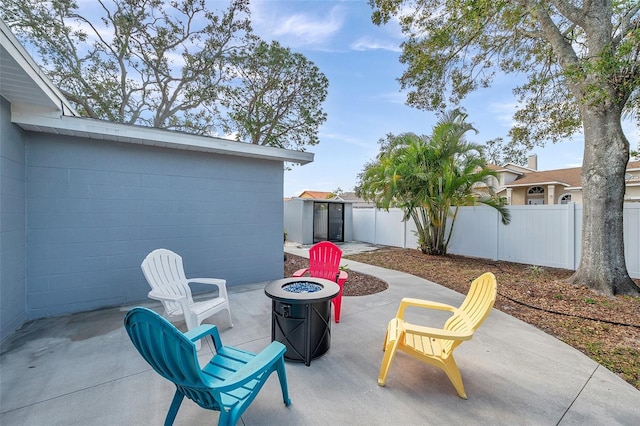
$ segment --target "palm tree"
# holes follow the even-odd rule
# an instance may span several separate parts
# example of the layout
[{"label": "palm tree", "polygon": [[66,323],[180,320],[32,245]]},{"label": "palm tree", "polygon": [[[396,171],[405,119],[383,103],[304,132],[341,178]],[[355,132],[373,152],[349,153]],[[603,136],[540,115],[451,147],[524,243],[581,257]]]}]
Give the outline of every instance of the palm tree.
[{"label": "palm tree", "polygon": [[459,206],[483,204],[496,208],[499,212],[503,223],[509,224],[510,215],[502,200],[496,197],[491,188],[489,178],[497,175],[486,167],[486,163],[482,158],[482,146],[466,142],[464,136],[468,131],[475,130],[466,120],[467,115],[458,109],[440,115],[431,136],[420,136],[407,132],[398,136],[388,135],[376,160],[367,165],[359,177],[360,181],[357,191],[362,198],[375,202],[378,208],[400,207],[404,212],[403,220],[414,219],[420,250],[425,254],[446,255]]}]

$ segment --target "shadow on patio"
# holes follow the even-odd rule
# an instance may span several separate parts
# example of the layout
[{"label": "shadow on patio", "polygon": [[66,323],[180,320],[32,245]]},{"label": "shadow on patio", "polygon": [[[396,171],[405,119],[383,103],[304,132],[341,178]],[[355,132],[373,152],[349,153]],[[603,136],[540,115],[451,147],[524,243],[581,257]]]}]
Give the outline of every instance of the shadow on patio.
[{"label": "shadow on patio", "polygon": [[[312,361],[309,368],[302,363],[286,363],[292,406],[284,407],[276,375],[274,374],[241,419],[245,425],[302,425],[351,424],[355,425],[426,424],[435,418],[439,424],[533,424],[537,425],[606,424],[635,425],[640,417],[640,392],[606,369],[567,345],[531,326],[495,310],[470,341],[458,348],[456,354],[469,400],[460,399],[443,372],[401,354],[397,355],[384,388],[376,385],[387,321],[394,316],[401,297],[418,297],[458,305],[464,296],[436,284],[410,275],[349,261],[350,269],[375,275],[389,283],[389,290],[374,295],[344,298],[341,323],[332,325],[331,347],[326,355]],[[174,392],[174,386],[160,377],[143,361],[129,340],[122,325],[128,306],[35,321],[24,326],[3,343],[1,359],[1,392],[0,425],[63,425],[162,424]],[[229,295],[235,328],[227,328],[223,312],[206,322],[219,324],[223,343],[256,352],[270,343],[271,301],[264,293],[264,282],[254,285],[231,287]],[[176,424],[216,424],[219,413],[206,411],[185,399],[176,419]],[[199,353],[204,361],[211,357],[211,346],[209,342]],[[421,322],[437,322],[441,319],[430,311]],[[161,313],[160,304],[148,302],[143,304]],[[293,254],[304,255],[304,250],[288,248]]]}]

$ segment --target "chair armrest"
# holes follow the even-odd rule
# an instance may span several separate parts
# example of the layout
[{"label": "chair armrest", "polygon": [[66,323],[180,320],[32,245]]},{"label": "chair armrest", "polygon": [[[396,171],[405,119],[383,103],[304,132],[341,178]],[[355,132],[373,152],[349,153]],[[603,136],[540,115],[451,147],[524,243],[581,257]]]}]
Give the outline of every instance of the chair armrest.
[{"label": "chair armrest", "polygon": [[220,336],[216,325],[209,324],[205,324],[197,327],[184,333],[183,334],[189,339],[193,342],[195,342],[207,336],[212,336],[216,350],[222,347]]},{"label": "chair armrest", "polygon": [[[186,296],[182,295],[178,295],[165,293],[153,290],[148,293],[148,298],[164,302],[174,302],[179,304],[181,308],[186,321],[187,316],[190,312],[189,303]],[[166,307],[165,305],[165,310],[167,310]]]},{"label": "chair armrest", "polygon": [[461,340],[463,341],[471,339],[473,335],[473,331],[463,332],[440,329],[430,327],[420,326],[404,322],[404,331],[410,333],[428,337],[451,340]]},{"label": "chair armrest", "polygon": [[219,296],[220,297],[228,301],[228,297],[226,289],[226,280],[222,279],[212,278],[192,278],[187,280],[187,284],[192,283],[197,283],[202,284],[213,285],[217,286],[218,290]]},{"label": "chair armrest", "polygon": [[301,277],[308,272],[309,268],[303,268],[305,269],[300,269],[296,271],[292,274],[292,277]]},{"label": "chair armrest", "polygon": [[219,287],[222,286],[226,286],[226,280],[222,279],[212,278],[191,278],[186,280],[189,283],[198,283],[202,284],[215,285]]},{"label": "chair armrest", "polygon": [[211,384],[212,387],[221,392],[226,392],[234,390],[246,383],[250,381],[255,380],[257,376],[280,359],[286,350],[286,347],[280,342],[274,341],[241,368],[226,379],[221,383]]},{"label": "chair armrest", "polygon": [[148,297],[155,300],[162,301],[180,302],[181,298],[182,299],[186,300],[186,296],[177,294],[179,295],[169,294],[165,293],[154,290],[153,290],[148,293]]},{"label": "chair armrest", "polygon": [[342,283],[342,284],[348,280],[348,275],[346,271],[342,270],[339,271],[338,279],[338,283]]},{"label": "chair armrest", "polygon": [[458,308],[442,303],[419,299],[413,298],[402,298],[396,317],[399,318],[404,318],[404,312],[407,307],[415,307],[432,309],[449,311],[454,312],[458,311]]}]

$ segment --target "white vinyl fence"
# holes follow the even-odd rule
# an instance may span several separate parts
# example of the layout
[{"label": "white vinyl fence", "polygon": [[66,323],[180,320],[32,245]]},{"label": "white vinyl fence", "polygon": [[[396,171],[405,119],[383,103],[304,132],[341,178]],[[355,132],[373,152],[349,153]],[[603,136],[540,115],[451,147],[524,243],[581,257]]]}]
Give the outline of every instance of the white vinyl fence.
[{"label": "white vinyl fence", "polygon": [[[498,212],[488,206],[463,207],[459,209],[448,251],[453,254],[573,270],[577,269],[580,260],[582,215],[582,205],[570,203],[565,205],[509,206],[512,219],[510,225],[502,225]],[[418,248],[413,220],[402,222],[403,212],[399,209],[391,209],[387,212],[373,208],[353,208],[353,240],[375,244],[407,248]],[[627,203],[624,207],[624,236],[626,265],[631,277],[640,279],[640,203]]]}]

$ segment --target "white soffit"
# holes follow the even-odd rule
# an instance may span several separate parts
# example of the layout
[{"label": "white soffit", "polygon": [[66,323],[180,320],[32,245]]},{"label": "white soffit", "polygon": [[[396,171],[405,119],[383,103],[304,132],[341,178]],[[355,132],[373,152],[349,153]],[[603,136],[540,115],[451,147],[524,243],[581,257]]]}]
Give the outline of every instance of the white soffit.
[{"label": "white soffit", "polygon": [[58,111],[69,114],[78,115],[58,89],[51,83],[19,41],[4,22],[0,19],[0,95],[5,98],[13,105],[21,105],[25,108],[53,111]]},{"label": "white soffit", "polygon": [[314,158],[313,153],[257,145],[220,138],[183,133],[148,127],[129,125],[88,118],[61,116],[56,117],[48,116],[43,116],[13,111],[12,116],[12,121],[24,129],[30,131],[96,139],[101,140],[145,145],[230,155],[295,163],[303,165],[312,162]]}]

